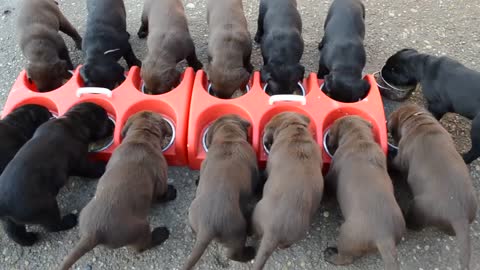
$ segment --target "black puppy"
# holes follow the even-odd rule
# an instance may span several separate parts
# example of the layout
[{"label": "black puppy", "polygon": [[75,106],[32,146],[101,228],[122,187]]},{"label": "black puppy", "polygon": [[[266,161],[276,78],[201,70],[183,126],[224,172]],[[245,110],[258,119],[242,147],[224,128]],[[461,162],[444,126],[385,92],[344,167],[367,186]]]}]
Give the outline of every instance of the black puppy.
[{"label": "black puppy", "polygon": [[388,59],[385,65],[382,69],[382,75],[385,80],[391,84],[398,86],[411,86],[420,83],[427,105],[428,110],[432,113],[437,120],[441,119],[443,115],[449,112],[456,113],[472,120],[471,133],[471,142],[472,146],[470,150],[462,155],[464,160],[468,165],[480,156],[480,93],[478,90],[480,83],[480,73],[470,69],[458,62],[445,56],[439,57],[419,53],[413,49],[404,49],[399,51]]},{"label": "black puppy", "polygon": [[28,246],[33,244],[37,239],[37,234],[26,231],[25,224],[40,224],[48,231],[54,232],[69,229],[77,225],[77,217],[74,213],[61,217],[56,197],[61,187],[65,185],[70,175],[74,175],[92,178],[99,178],[105,170],[105,162],[95,162],[88,159],[88,144],[92,142],[105,137],[113,131],[106,111],[98,105],[91,103],[82,103],[73,107],[62,117],[47,122],[38,128],[31,139],[20,149],[13,159],[7,166],[0,177],[0,217],[2,217],[6,234],[14,241],[21,245]]},{"label": "black puppy", "polygon": [[86,86],[104,87],[109,89],[113,89],[124,80],[124,69],[117,61],[122,57],[125,59],[130,69],[133,66],[141,66],[141,62],[135,55],[129,42],[130,35],[126,29],[126,17],[125,6],[123,0],[88,0],[87,3],[88,16],[87,21],[87,27],[83,43],[83,47],[86,53],[86,61],[80,72]]},{"label": "black puppy", "polygon": [[33,135],[36,129],[42,124],[49,120],[53,116],[45,107],[29,104],[17,108],[0,121],[0,175],[8,164],[13,158],[17,152]]},{"label": "black puppy", "polygon": [[366,63],[366,54],[363,42],[365,34],[365,11],[364,6],[360,0],[335,0],[330,7],[324,26],[324,36],[319,45],[319,49],[321,54],[318,73],[317,75],[319,79],[325,79],[323,89],[328,94],[334,99],[343,102],[355,102],[365,97],[370,87],[369,83],[362,78],[362,72]]},{"label": "black puppy", "polygon": [[302,23],[300,15],[297,9],[297,5],[296,0],[261,0],[259,14],[257,31],[254,42],[261,43],[261,47],[264,65],[261,70],[261,78],[263,83],[268,83],[267,93],[272,95],[281,94],[292,94],[297,87],[297,83],[304,78],[305,68],[299,63],[303,53],[304,47],[304,42],[302,38]]}]

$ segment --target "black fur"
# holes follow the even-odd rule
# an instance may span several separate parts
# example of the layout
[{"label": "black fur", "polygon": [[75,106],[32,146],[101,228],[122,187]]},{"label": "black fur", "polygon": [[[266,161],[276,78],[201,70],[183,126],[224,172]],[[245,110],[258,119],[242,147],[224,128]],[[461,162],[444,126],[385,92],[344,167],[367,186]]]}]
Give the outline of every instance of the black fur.
[{"label": "black fur", "polygon": [[268,83],[267,93],[271,95],[280,94],[292,94],[297,87],[297,83],[304,79],[305,68],[299,63],[304,50],[304,42],[302,36],[302,23],[300,15],[297,9],[297,5],[296,0],[261,0],[257,31],[254,42],[261,43],[261,47],[264,65],[261,70],[261,81]]},{"label": "black fur", "polygon": [[428,110],[439,120],[448,112],[456,113],[472,120],[471,135],[472,146],[470,150],[463,154],[463,159],[467,164],[472,162],[480,156],[480,93],[479,89],[480,81],[480,73],[470,69],[458,62],[447,57],[438,57],[419,53],[413,49],[404,49],[399,51],[388,59],[385,65],[382,69],[382,75],[385,80],[393,85],[402,86],[413,86],[420,83],[427,105]]},{"label": "black fur", "polygon": [[[126,29],[126,14],[123,0],[87,0],[87,6],[88,12],[86,33],[83,42],[83,48],[86,53],[86,60],[85,65],[81,68],[80,73],[84,81],[85,86],[89,86],[104,87],[109,89],[113,89],[124,80],[124,69],[117,61],[122,57],[125,59],[129,68],[133,66],[141,66],[141,62],[135,55],[129,42],[130,36]],[[112,50],[116,50],[108,53],[104,53]]]},{"label": "black fur", "polygon": [[317,75],[319,79],[324,79],[323,91],[336,100],[343,102],[355,102],[363,98],[367,95],[370,88],[369,83],[362,78],[362,72],[366,63],[366,54],[363,42],[365,34],[365,11],[364,6],[360,0],[335,0],[330,7],[324,26],[324,36],[319,45],[319,49],[321,54],[318,73]]},{"label": "black fur", "polygon": [[112,132],[112,127],[109,123],[108,115],[104,109],[94,103],[82,103],[71,108],[63,117],[49,121],[39,127],[35,132],[33,136],[18,152],[7,166],[0,177],[0,212],[6,233],[10,238],[19,244],[27,246],[34,244],[37,238],[37,234],[26,231],[25,224],[40,224],[48,231],[52,232],[70,229],[77,224],[77,215],[71,214],[61,217],[56,197],[61,187],[65,185],[70,175],[74,175],[92,178],[99,178],[105,170],[105,162],[88,160],[88,147],[89,143],[105,137]]}]

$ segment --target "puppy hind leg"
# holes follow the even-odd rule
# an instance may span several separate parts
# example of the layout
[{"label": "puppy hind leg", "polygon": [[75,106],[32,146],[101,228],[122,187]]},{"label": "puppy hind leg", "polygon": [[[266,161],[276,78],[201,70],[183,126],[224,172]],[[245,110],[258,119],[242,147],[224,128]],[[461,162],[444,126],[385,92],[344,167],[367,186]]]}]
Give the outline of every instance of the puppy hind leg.
[{"label": "puppy hind leg", "polygon": [[93,161],[86,158],[75,164],[75,167],[72,168],[71,171],[70,175],[72,175],[84,177],[94,179],[96,179],[102,176],[105,171],[106,167],[106,163],[103,161]]},{"label": "puppy hind leg", "polygon": [[404,214],[405,218],[405,221],[408,229],[415,231],[419,231],[424,228],[426,224],[426,220],[425,216],[422,212],[419,205],[418,205],[421,200],[422,199],[415,198],[417,199],[412,200]]},{"label": "puppy hind leg", "polygon": [[320,79],[324,79],[324,77],[330,73],[329,69],[322,63],[322,60],[320,60],[319,64],[319,68],[317,74],[317,78]]},{"label": "puppy hind leg", "polygon": [[141,39],[143,39],[147,37],[149,32],[148,25],[148,19],[144,16],[142,16],[141,23],[141,25],[137,33],[137,36]]},{"label": "puppy hind leg", "polygon": [[230,240],[226,245],[227,247],[227,257],[234,261],[245,262],[252,260],[255,256],[255,250],[253,247],[249,246],[245,246],[246,242],[246,234],[235,239]]},{"label": "puppy hind leg", "polygon": [[136,250],[136,251],[140,253],[146,250],[159,245],[166,241],[169,237],[169,230],[165,227],[158,227],[151,231],[148,222],[144,222],[137,227],[132,229],[138,231],[137,242],[131,246]]},{"label": "puppy hind leg", "polygon": [[159,197],[158,202],[166,202],[171,201],[176,199],[177,195],[177,191],[173,185],[168,185],[167,187],[167,191]]},{"label": "puppy hind leg", "polygon": [[203,68],[203,64],[198,60],[195,49],[194,47],[192,51],[186,58],[188,65],[194,69],[196,71],[197,71]]},{"label": "puppy hind leg", "polygon": [[132,66],[136,66],[141,67],[142,64],[140,60],[136,57],[130,44],[128,42],[128,47],[126,52],[123,57],[127,63],[128,67],[131,68]]},{"label": "puppy hind leg", "polygon": [[73,64],[70,57],[68,49],[63,41],[62,39],[62,41],[63,45],[59,52],[59,57],[67,62],[67,67],[69,70],[73,70],[74,68]]},{"label": "puppy hind leg", "polygon": [[347,265],[352,264],[355,258],[355,255],[352,249],[357,244],[358,240],[351,234],[356,233],[353,231],[354,227],[350,226],[349,227],[349,223],[344,223],[341,227],[337,242],[337,247],[329,247],[324,250],[324,259],[330,263],[336,265]]},{"label": "puppy hind leg", "polygon": [[471,129],[470,133],[471,137],[471,149],[467,152],[463,154],[463,158],[466,164],[469,164],[475,160],[480,156],[480,114],[477,114],[475,118],[472,121]]},{"label": "puppy hind leg", "polygon": [[78,32],[66,18],[61,12],[59,15],[59,18],[60,26],[59,30],[64,33],[71,37],[74,41],[78,50],[82,50],[82,39]]},{"label": "puppy hind leg", "polygon": [[438,120],[439,120],[448,112],[448,108],[447,108],[439,102],[428,102],[427,100],[427,108],[430,113]]},{"label": "puppy hind leg", "polygon": [[61,231],[68,230],[76,226],[78,222],[78,218],[76,214],[71,213],[61,217],[59,208],[58,204],[55,200],[49,209],[44,210],[42,220],[39,224],[43,226],[47,231],[52,232],[57,232]]},{"label": "puppy hind leg", "polygon": [[19,225],[7,218],[7,219],[3,221],[3,226],[7,236],[15,242],[22,246],[31,246],[38,240],[38,236],[36,233],[28,232],[27,233],[25,225]]},{"label": "puppy hind leg", "polygon": [[263,21],[264,23],[264,17],[267,10],[267,9],[264,4],[260,3],[259,11],[259,15],[257,23],[257,30],[254,40],[257,44],[261,43],[264,32]]}]

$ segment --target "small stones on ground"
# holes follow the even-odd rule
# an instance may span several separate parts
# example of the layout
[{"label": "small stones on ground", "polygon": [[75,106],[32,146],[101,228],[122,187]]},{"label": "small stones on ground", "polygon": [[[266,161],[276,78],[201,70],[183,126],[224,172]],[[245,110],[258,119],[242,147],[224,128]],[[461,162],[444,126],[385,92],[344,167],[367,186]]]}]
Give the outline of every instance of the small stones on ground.
[{"label": "small stones on ground", "polygon": [[189,3],[185,6],[190,9],[194,9],[195,8],[195,4],[191,3]]},{"label": "small stones on ground", "polygon": [[329,213],[328,211],[325,211],[323,214],[324,217],[327,218],[328,218],[330,214]]}]

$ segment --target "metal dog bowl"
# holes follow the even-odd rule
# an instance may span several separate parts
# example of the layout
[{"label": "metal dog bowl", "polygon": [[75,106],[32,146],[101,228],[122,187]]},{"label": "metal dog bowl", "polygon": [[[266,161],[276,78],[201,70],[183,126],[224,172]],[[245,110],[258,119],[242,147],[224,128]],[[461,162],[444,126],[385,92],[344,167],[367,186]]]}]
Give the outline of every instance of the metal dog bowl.
[{"label": "metal dog bowl", "polygon": [[381,71],[378,71],[374,73],[373,74],[380,92],[382,96],[384,96],[389,99],[395,101],[402,101],[408,98],[414,91],[418,86],[418,84],[414,86],[407,86],[403,87],[395,86],[387,82],[383,77]]},{"label": "metal dog bowl", "polygon": [[162,152],[164,152],[168,150],[174,143],[176,136],[176,132],[175,127],[172,121],[171,120],[164,117],[162,117],[167,123],[170,127],[171,128],[172,134],[171,138],[169,142],[166,146],[162,148]]},{"label": "metal dog bowl", "polygon": [[[143,80],[142,81],[141,88],[140,88],[142,93],[145,94],[149,95],[148,94],[150,93],[146,93],[145,84]],[[174,89],[174,88],[173,88],[168,91],[164,93],[166,93]],[[151,94],[154,95],[158,95],[156,94]],[[162,94],[157,94],[160,95]]]},{"label": "metal dog bowl", "polygon": [[[211,96],[215,96],[212,92],[212,86],[210,82],[209,82],[207,90],[208,94],[213,95]],[[247,84],[245,88],[245,89],[247,92],[247,94],[250,90],[250,86]]]},{"label": "metal dog bowl", "polygon": [[330,130],[331,129],[329,129],[325,131],[323,138],[323,147],[325,151],[330,158],[333,158],[333,155],[328,148],[327,142]]},{"label": "metal dog bowl", "polygon": [[208,153],[207,141],[205,140],[207,140],[207,136],[210,126],[208,126],[205,130],[202,136],[202,145],[205,152]]},{"label": "metal dog bowl", "polygon": [[[302,92],[302,96],[306,96],[306,91],[302,83],[301,82],[297,82],[297,86],[299,86],[299,87]],[[268,87],[268,83],[264,83],[266,84],[263,86],[263,90],[265,93]]]},{"label": "metal dog bowl", "polygon": [[[103,151],[107,149],[112,145],[114,140],[113,137],[113,132],[109,141],[102,146],[95,148],[89,149],[89,152],[99,152]],[[110,116],[108,116],[109,120],[113,123],[114,127],[116,124],[115,120]],[[92,143],[88,146],[92,145]],[[95,141],[94,143],[96,143]]]},{"label": "metal dog bowl", "polygon": [[269,150],[265,143],[264,138],[262,135],[262,140],[263,148],[266,154],[269,155],[270,153],[270,148]]}]

